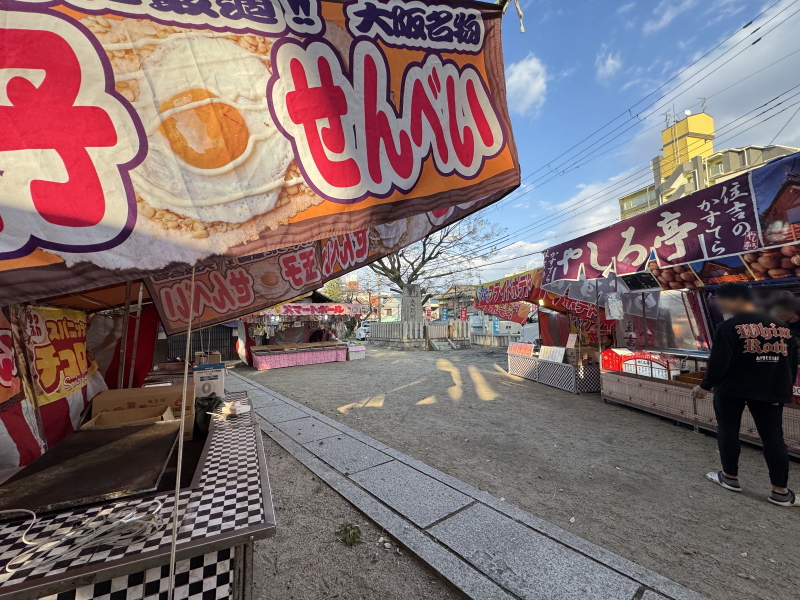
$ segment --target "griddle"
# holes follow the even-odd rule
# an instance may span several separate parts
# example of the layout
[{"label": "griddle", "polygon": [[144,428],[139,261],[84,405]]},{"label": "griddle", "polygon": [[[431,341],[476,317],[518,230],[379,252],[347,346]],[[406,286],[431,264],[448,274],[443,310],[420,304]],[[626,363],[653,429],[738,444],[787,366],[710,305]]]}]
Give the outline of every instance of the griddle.
[{"label": "griddle", "polygon": [[23,508],[42,513],[155,491],[173,452],[178,438],[180,421],[158,423],[76,431],[0,486],[0,510]]}]

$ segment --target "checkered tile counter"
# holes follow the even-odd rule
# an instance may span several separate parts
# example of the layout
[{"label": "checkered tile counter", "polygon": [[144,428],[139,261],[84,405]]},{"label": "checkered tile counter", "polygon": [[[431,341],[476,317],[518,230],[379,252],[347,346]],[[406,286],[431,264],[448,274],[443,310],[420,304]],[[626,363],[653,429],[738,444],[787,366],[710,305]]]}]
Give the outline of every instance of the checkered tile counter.
[{"label": "checkered tile counter", "polygon": [[[275,521],[260,432],[252,411],[239,415],[216,415],[193,488],[180,492],[179,501],[178,563],[175,576],[176,600],[217,600],[243,598],[252,579],[247,569],[252,567],[252,541],[274,535]],[[7,572],[4,566],[25,547],[20,538],[30,520],[0,526],[0,600],[167,600],[169,555],[174,494],[164,494],[154,497],[164,503],[161,513],[167,525],[148,539],[134,544],[90,547],[43,567]],[[131,507],[149,503],[152,498],[137,498],[49,515],[37,521],[27,537],[34,540],[64,534],[74,525],[100,515],[125,511]],[[247,399],[246,393],[228,394],[227,399]]]},{"label": "checkered tile counter", "polygon": [[534,357],[530,357],[509,353],[508,358],[509,373],[515,375],[553,387],[577,394],[599,392],[601,384],[600,375],[600,368],[596,366],[575,366],[568,364],[541,360]]}]

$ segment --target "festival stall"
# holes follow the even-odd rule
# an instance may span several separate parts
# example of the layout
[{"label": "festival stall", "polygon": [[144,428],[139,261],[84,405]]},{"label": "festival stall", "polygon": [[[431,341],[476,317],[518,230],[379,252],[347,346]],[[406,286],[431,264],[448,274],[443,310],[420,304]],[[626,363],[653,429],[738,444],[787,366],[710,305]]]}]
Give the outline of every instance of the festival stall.
[{"label": "festival stall", "polygon": [[339,340],[336,334],[336,327],[353,318],[361,317],[361,304],[323,303],[301,303],[289,302],[242,319],[243,323],[250,327],[250,333],[254,338],[254,344],[250,349],[252,364],[257,370],[268,370],[278,368],[335,362],[347,361],[350,351],[349,343]]},{"label": "festival stall", "polygon": [[[244,3],[219,0],[143,3],[108,0],[54,0],[6,3],[0,9],[0,155],[0,306],[4,307],[0,323],[0,463],[0,582],[0,600],[91,598],[251,598],[253,543],[275,533],[275,520],[259,428],[248,397],[224,390],[224,365],[196,365],[190,377],[189,346],[192,330],[241,318],[301,296],[499,200],[519,185],[519,168],[505,99],[499,6],[479,3],[341,2],[324,0]],[[144,315],[155,314],[166,335],[188,334],[182,373],[138,367],[156,334]]]},{"label": "festival stall", "polygon": [[521,323],[525,322],[534,315],[538,316],[540,338],[535,344],[511,343],[507,349],[509,373],[577,394],[600,391],[600,372],[598,350],[599,337],[611,333],[611,323],[605,320],[602,310],[594,303],[547,291],[542,288],[543,269],[536,269],[477,286],[473,307],[488,314]]},{"label": "festival stall", "polygon": [[[702,380],[713,339],[713,331],[724,318],[714,303],[714,288],[728,282],[741,282],[752,288],[757,306],[767,311],[774,300],[782,296],[796,302],[800,293],[800,247],[797,234],[800,229],[800,193],[800,153],[772,161],[764,166],[606,228],[545,250],[542,289],[594,302],[613,325],[613,346],[601,351],[601,393],[604,400],[626,404],[703,429],[716,430],[712,397],[692,398],[691,389]],[[795,401],[784,410],[784,431],[790,452],[800,456],[800,386],[795,383]],[[792,331],[778,326],[766,342],[750,335],[747,342],[756,352],[784,351]],[[740,437],[756,443],[760,441],[751,415],[745,410]]]}]

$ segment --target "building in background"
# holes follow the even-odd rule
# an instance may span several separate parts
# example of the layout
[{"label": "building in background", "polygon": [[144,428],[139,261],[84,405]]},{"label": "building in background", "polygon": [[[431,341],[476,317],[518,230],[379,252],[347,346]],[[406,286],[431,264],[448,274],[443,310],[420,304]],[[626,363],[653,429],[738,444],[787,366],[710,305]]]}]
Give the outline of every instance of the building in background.
[{"label": "building in background", "polygon": [[619,199],[621,220],[628,218],[728,179],[778,157],[797,152],[797,148],[779,145],[761,146],[752,145],[741,148],[734,148],[718,151],[714,149],[715,130],[713,117],[705,113],[693,115],[689,114],[683,119],[662,130],[662,154],[652,159],[653,183]]},{"label": "building in background", "polygon": [[475,297],[475,285],[455,285],[443,293],[437,295],[438,305],[439,308],[447,308],[452,318],[458,319],[457,311],[461,309],[470,307]]}]

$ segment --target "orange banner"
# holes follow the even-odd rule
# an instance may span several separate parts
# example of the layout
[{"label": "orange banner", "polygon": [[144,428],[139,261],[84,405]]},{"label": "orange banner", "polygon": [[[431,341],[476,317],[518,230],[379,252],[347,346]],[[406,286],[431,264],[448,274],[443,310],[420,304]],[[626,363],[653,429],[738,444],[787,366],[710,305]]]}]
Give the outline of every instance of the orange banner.
[{"label": "orange banner", "polygon": [[474,2],[279,0],[202,0],[172,1],[107,0],[33,1],[5,4],[0,16],[0,142],[0,301],[21,302],[136,278],[169,269],[261,254],[364,230],[474,200],[498,199],[519,185],[519,170],[505,99],[499,6]]}]

